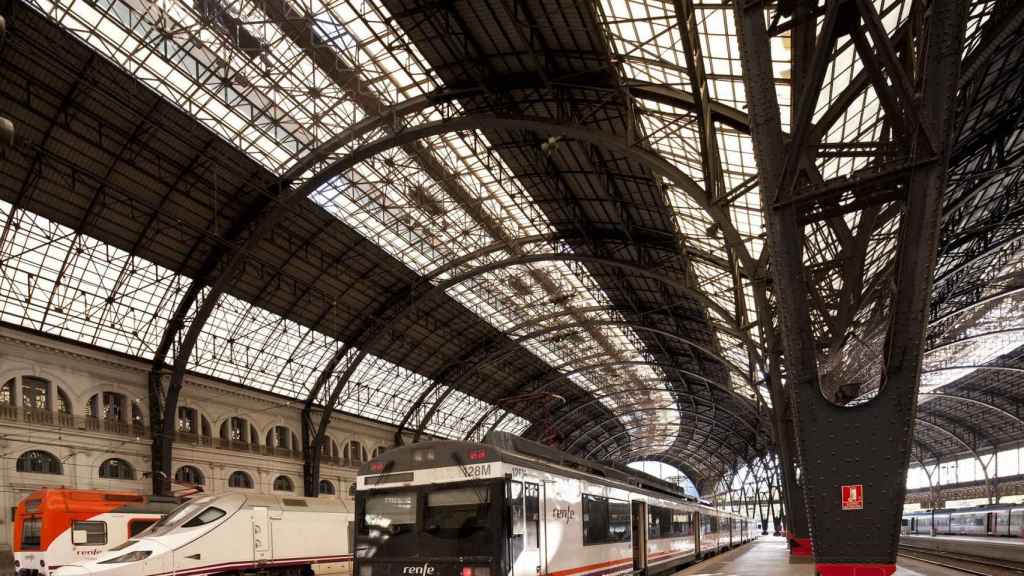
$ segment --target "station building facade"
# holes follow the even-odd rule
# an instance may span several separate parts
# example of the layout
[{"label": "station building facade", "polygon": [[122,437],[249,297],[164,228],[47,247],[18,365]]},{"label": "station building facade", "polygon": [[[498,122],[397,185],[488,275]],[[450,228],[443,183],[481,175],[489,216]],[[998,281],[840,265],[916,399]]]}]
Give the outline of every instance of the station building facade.
[{"label": "station building facade", "polygon": [[[5,512],[0,523],[0,552],[10,549],[13,510],[20,498],[41,487],[58,487],[151,492],[150,449],[147,391],[148,363],[49,337],[0,326],[0,502]],[[183,388],[177,415],[178,434],[174,445],[173,466],[176,481],[200,485],[207,494],[234,491],[287,495],[302,495],[302,456],[300,440],[300,402],[213,379],[189,375]],[[362,462],[393,445],[395,427],[338,413],[329,426],[322,459],[320,496],[352,505],[355,475]]]}]

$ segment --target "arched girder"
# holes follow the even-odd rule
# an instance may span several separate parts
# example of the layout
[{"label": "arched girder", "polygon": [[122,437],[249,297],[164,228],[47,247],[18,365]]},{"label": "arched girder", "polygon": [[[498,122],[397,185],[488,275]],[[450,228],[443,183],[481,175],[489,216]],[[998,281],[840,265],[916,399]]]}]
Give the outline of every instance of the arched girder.
[{"label": "arched girder", "polygon": [[[487,90],[479,85],[466,88],[443,88],[416,96],[395,104],[378,114],[369,115],[319,146],[301,159],[291,172],[304,172],[319,163],[328,160],[337,150],[378,130],[403,130],[402,118],[425,111],[429,108],[449,104],[459,100],[484,94]],[[695,109],[697,105],[693,95],[669,86],[627,79],[624,86],[636,97],[658,102],[682,109]],[[749,132],[749,118],[740,110],[712,101],[711,110],[714,119],[743,132]],[[531,90],[546,87],[532,78],[506,79],[503,88],[508,91]]]},{"label": "arched girder", "polygon": [[[676,408],[652,407],[637,408],[622,412],[602,421],[597,422],[581,435],[572,440],[565,448],[566,451],[572,453],[582,439],[591,437],[595,431],[600,432],[604,423],[616,417],[640,414],[654,414],[663,412],[676,413]],[[710,424],[712,431],[716,425],[721,427],[721,422],[699,413],[693,414],[694,420],[702,420]],[[591,449],[585,457],[590,458],[599,449],[603,447],[611,440],[607,438]],[[741,436],[735,435],[748,450],[752,448],[751,444]],[[735,455],[740,455],[732,449],[732,445],[717,437],[715,441],[721,445],[728,445]],[[632,428],[643,427],[648,427],[644,424]]]},{"label": "arched girder", "polygon": [[938,317],[929,320],[928,325],[929,329],[938,324],[948,319],[1003,299],[1024,293],[1024,287],[1014,287],[982,298],[970,304],[948,312]]},{"label": "arched girder", "polygon": [[[627,141],[619,136],[570,124],[561,123],[549,118],[522,116],[501,116],[486,114],[470,114],[405,128],[379,139],[363,145],[345,156],[333,161],[306,181],[302,187],[314,190],[355,165],[384,151],[424,138],[462,131],[487,130],[527,131],[583,141],[598,147],[612,150],[646,166],[654,172],[664,177],[689,195],[693,200],[718,226],[730,247],[734,250],[742,268],[751,277],[758,269],[725,209],[711,200],[704,189],[685,173],[656,152]],[[323,160],[342,145],[355,139],[356,135],[347,135],[347,140],[324,152]]]},{"label": "arched girder", "polygon": [[997,444],[990,435],[983,433],[974,426],[966,422],[962,419],[931,409],[926,409],[926,407],[920,407],[918,413],[918,419],[922,419],[926,417],[940,420],[957,427],[969,433],[975,438],[994,448]]},{"label": "arched girder", "polygon": [[[502,334],[486,340],[447,365],[436,375],[431,376],[432,383],[429,388],[422,393],[414,404],[406,413],[399,425],[397,435],[406,427],[413,414],[420,409],[422,405],[439,384],[447,382],[450,373],[463,363],[471,360],[482,351],[488,350],[498,341],[509,334],[514,334],[531,327],[567,316],[585,315],[591,313],[602,313],[618,311],[618,307],[611,305],[594,305],[594,306],[564,309],[539,316],[533,317],[510,328]],[[664,314],[665,310],[671,309],[675,306],[671,304],[653,310],[640,312],[643,318],[651,315]],[[624,321],[623,325],[635,328],[640,327],[644,330],[652,330],[638,321]],[[672,333],[672,338],[677,339],[682,338],[676,334]],[[744,373],[743,378],[749,381]]]},{"label": "arched girder", "polygon": [[1018,327],[995,330],[973,334],[938,344],[925,350],[924,354],[930,354],[941,350],[948,347],[989,337],[1004,334],[1024,331],[1024,326]]},{"label": "arched girder", "polygon": [[[693,405],[691,413],[696,418],[701,417],[708,420],[714,420],[716,424],[718,419],[713,419],[698,413],[696,405],[700,404],[711,408],[728,416],[739,424],[748,428],[752,433],[755,444],[760,435],[758,430],[745,419],[733,412],[724,408],[713,399],[707,399],[692,394],[685,396]],[[571,425],[571,421],[559,419],[559,413],[552,418],[559,423],[555,429],[560,430],[566,426]],[[600,400],[595,399],[583,404],[572,406],[572,413]],[[687,442],[693,442],[696,438],[697,426],[690,426],[691,435]],[[623,390],[616,393],[607,394],[601,397],[614,396],[631,392]],[[681,417],[687,414],[677,407]],[[708,428],[706,437],[711,434],[713,428]],[[681,420],[680,425],[681,430],[686,430]],[[561,412],[566,412],[569,407],[564,407]]]},{"label": "arched girder", "polygon": [[923,424],[932,429],[938,431],[951,438],[971,453],[981,468],[984,475],[986,487],[991,497],[993,494],[993,487],[991,483],[985,463],[981,460],[980,456],[974,448],[967,442],[951,431],[919,417],[915,419],[918,425]]},{"label": "arched girder", "polygon": [[[485,263],[465,271],[461,271],[433,285],[428,280],[438,277],[448,270],[455,270],[459,265],[455,260],[421,278],[417,284],[391,298],[372,318],[377,318],[390,309],[396,307],[403,301],[408,302],[382,324],[366,323],[354,340],[346,343],[329,361],[318,377],[310,396],[315,397],[330,378],[340,362],[349,352],[356,350],[354,342],[358,341],[360,347],[336,381],[321,416],[321,421],[314,436],[314,445],[318,446],[326,430],[334,404],[350,378],[364,358],[369,354],[370,345],[387,332],[386,327],[403,318],[436,295],[442,294],[452,287],[482,274],[512,266],[551,261],[588,262],[621,269],[660,281],[692,295],[697,299],[718,310],[722,317],[728,318],[730,314],[706,296],[690,288],[687,282],[657,271],[647,269],[635,263],[608,258],[570,253],[555,253],[551,254],[530,254],[511,258],[501,261]],[[756,348],[748,333],[741,333],[750,349]],[[366,340],[362,339],[371,327],[378,329]],[[691,377],[710,382],[706,377],[687,372]],[[756,396],[760,394],[756,387],[752,387]]]},{"label": "arched girder", "polygon": [[[483,367],[519,350],[523,342],[540,338],[566,330],[581,328],[596,328],[604,326],[615,326],[653,333],[685,344],[720,362],[730,370],[736,372],[741,378],[746,379],[746,374],[725,358],[689,339],[674,333],[632,322],[607,319],[576,322],[548,327],[517,337],[462,371],[461,374],[450,380],[452,372],[446,369],[442,377],[435,379],[429,387],[422,393],[399,426],[399,434],[411,416],[436,389],[440,385],[446,385],[448,389],[436,399],[418,426],[414,438],[415,443],[439,407],[468,375]],[[453,367],[469,360],[479,352],[479,346],[454,362]]]},{"label": "arched girder", "polygon": [[[558,417],[560,413],[574,411],[585,408],[590,405],[597,403],[604,399],[621,395],[634,393],[640,391],[646,390],[646,388],[630,388],[628,389],[619,389],[613,392],[597,395],[581,404],[563,407],[554,417]],[[713,400],[690,394],[685,394],[686,398],[695,401],[699,401],[703,402],[707,405],[715,404],[717,408],[734,419],[741,425],[749,429],[753,434],[757,435],[761,432],[748,421],[733,412],[729,411],[714,403]],[[676,395],[683,395],[680,391]],[[663,381],[660,379],[654,379],[658,381]]]},{"label": "arched girder", "polygon": [[[717,417],[699,413],[694,410],[691,414],[692,421],[680,421],[677,430],[682,431],[687,429],[687,423],[690,429],[696,428],[696,422],[707,424],[708,434],[699,442],[698,449],[706,444],[712,437],[713,432],[722,428],[728,429]],[[638,403],[624,408],[609,418],[601,420],[602,424],[614,418],[639,414],[656,414],[661,413],[678,414],[678,409],[674,406],[648,406]],[[566,446],[566,451],[573,452],[581,442],[588,443],[597,435],[603,434],[605,430],[603,428],[591,426],[574,437]],[[688,440],[683,440],[678,434],[672,444],[686,446],[693,444],[693,436]],[[750,441],[737,436],[746,447],[751,448]],[[638,427],[649,427],[651,423],[639,423]],[[719,444],[725,443],[717,437],[714,441]],[[756,434],[753,442],[757,442]],[[597,448],[604,447],[600,444]]]},{"label": "arched girder", "polygon": [[[288,214],[296,199],[305,197],[334,177],[381,152],[429,136],[458,131],[481,129],[527,130],[566,136],[617,151],[647,165],[691,195],[720,227],[748,274],[753,274],[756,267],[724,209],[712,203],[702,189],[687,175],[653,151],[641,148],[606,133],[538,118],[533,119],[484,116],[468,116],[438,123],[431,123],[398,131],[389,136],[368,144],[333,162],[297,187],[291,185],[297,178],[345,144],[384,125],[362,125],[359,130],[348,130],[298,161],[269,189],[243,210],[241,217],[231,224],[224,247],[212,251],[182,299],[161,340],[161,365],[154,364],[151,380],[159,382],[163,359],[184,323],[187,312],[195,307],[196,313],[180,343],[174,362],[164,407],[175,407],[189,359],[204,326],[220,298],[249,254]],[[337,394],[332,392],[331,401],[325,407],[315,438],[320,441]],[[400,109],[412,110],[419,106],[423,109],[432,104],[425,100],[419,104],[409,102],[392,109],[390,117],[394,118]],[[351,348],[347,343],[336,361],[327,362],[331,372]],[[316,380],[321,385],[309,396],[314,399],[329,377]],[[195,306],[203,287],[209,285],[206,297]],[[343,387],[351,373],[347,371],[337,388]],[[751,346],[751,353],[756,354],[756,349]],[[358,365],[360,358],[351,365]]]},{"label": "arched girder", "polygon": [[[708,462],[713,460],[725,464],[725,468],[731,468],[735,462],[740,460],[749,464],[748,457],[750,453],[737,451],[737,447],[725,441],[717,440],[717,444],[713,450],[703,450],[703,446],[692,448],[685,444],[678,444],[674,443],[670,446],[661,446],[665,449],[661,454],[666,454],[672,451],[685,451],[689,454],[696,454],[702,451],[708,453]],[[616,454],[621,454],[625,447],[621,443],[608,449],[604,446],[611,439],[606,439],[587,453],[586,458],[591,459],[599,450],[604,449],[605,455]],[[637,454],[644,453],[649,454],[650,447],[640,446],[630,442],[634,447],[626,452],[630,457]],[[650,435],[631,436],[631,440],[651,440]],[[750,448],[749,444],[744,443],[745,447]],[[728,454],[721,453],[728,450]]]},{"label": "arched girder", "polygon": [[725,473],[729,469],[726,463],[718,461],[713,462],[709,460],[701,464],[701,469],[694,468],[691,462],[686,459],[693,456],[687,453],[681,455],[665,454],[646,456],[639,452],[630,450],[615,454],[618,461],[637,461],[642,460],[662,462],[674,466],[686,475],[695,486],[699,486],[711,479]]},{"label": "arched girder", "polygon": [[[659,457],[663,459],[680,463],[676,466],[681,468],[681,463],[686,461],[680,456],[675,456],[667,453],[663,453],[655,456],[649,455],[642,448],[624,449],[620,447],[607,453],[608,459],[615,459],[621,461],[627,461],[639,459],[650,459]],[[723,459],[715,457],[713,461],[710,457],[707,461],[706,466],[709,472],[720,477],[726,475],[731,468],[731,463]],[[697,474],[698,478],[702,480],[710,479],[708,474]]]},{"label": "arched girder", "polygon": [[[930,461],[937,463],[940,461],[938,454],[929,446],[922,440],[915,438],[912,442],[918,447],[919,451],[927,451],[928,455],[931,459]],[[918,459],[918,463],[923,467],[925,466],[924,461]]]},{"label": "arched girder", "polygon": [[[610,368],[620,366],[649,366],[656,367],[677,372],[684,377],[694,378],[709,387],[716,387],[742,401],[751,401],[736,395],[736,393],[701,375],[690,372],[671,364],[644,360],[624,360],[622,361],[612,361],[581,366],[569,372],[558,374],[537,384],[531,392],[539,392],[546,391],[546,388],[558,382],[566,379],[574,375],[604,368]],[[492,407],[481,417],[467,433],[467,437],[471,437],[486,421],[496,408]],[[494,430],[504,419],[508,412],[493,423],[488,431]]]},{"label": "arched girder", "polygon": [[1004,416],[1013,420],[1024,428],[1024,419],[1013,413],[991,403],[976,399],[957,395],[934,392],[928,393],[919,393],[919,396],[924,396],[954,400],[980,406],[999,413]]},{"label": "arched girder", "polygon": [[926,374],[954,370],[986,370],[999,371],[1024,374],[1024,368],[1004,366],[982,365],[958,365],[954,366],[945,366],[934,368],[925,369],[921,370],[921,374]]},{"label": "arched girder", "polygon": [[[554,253],[550,254],[530,254],[487,263],[456,273],[433,285],[429,280],[437,278],[449,271],[456,271],[462,263],[460,259],[449,263],[420,278],[417,283],[396,294],[369,316],[368,320],[381,317],[392,308],[399,308],[383,323],[365,322],[354,339],[345,343],[327,363],[312,387],[309,397],[314,399],[330,379],[343,358],[351,352],[356,351],[342,373],[337,379],[321,416],[321,421],[313,437],[313,444],[318,446],[326,431],[334,404],[350,378],[362,361],[368,354],[373,342],[387,332],[387,327],[403,318],[438,295],[461,283],[486,273],[512,266],[551,261],[589,262],[633,272],[670,285],[716,307],[726,319],[729,314],[704,295],[691,289],[685,280],[680,280],[670,275],[648,269],[631,262],[595,256],[569,253]],[[370,328],[377,328],[376,332],[364,339]],[[745,334],[748,346],[753,346],[749,334]],[[760,393],[754,387],[755,395]],[[357,350],[355,342],[360,344]],[[690,374],[696,378],[700,375]]]},{"label": "arched girder", "polygon": [[[720,470],[727,467],[727,462],[717,457],[713,458],[712,454],[695,452],[687,446],[683,446],[678,449],[690,456],[706,468],[712,470]],[[676,461],[681,463],[679,467],[695,480],[705,478],[703,474],[698,473],[692,462],[683,459],[675,455]],[[633,439],[632,432],[645,427],[641,425],[636,425],[612,435],[605,439],[606,443],[616,441],[624,436]],[[653,459],[661,457],[672,456],[665,453],[658,454],[644,454],[643,459]],[[593,459],[596,451],[591,451],[582,457],[586,459]],[[641,450],[629,451],[630,455],[640,454]]]}]

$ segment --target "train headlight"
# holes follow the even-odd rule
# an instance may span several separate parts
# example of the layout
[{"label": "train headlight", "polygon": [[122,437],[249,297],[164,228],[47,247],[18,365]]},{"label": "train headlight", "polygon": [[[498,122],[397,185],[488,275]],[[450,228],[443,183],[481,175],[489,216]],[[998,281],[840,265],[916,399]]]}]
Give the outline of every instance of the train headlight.
[{"label": "train headlight", "polygon": [[372,576],[372,565],[362,564],[359,569],[358,576]]},{"label": "train headlight", "polygon": [[474,567],[464,566],[461,571],[460,576],[490,576],[491,572],[489,567],[485,566],[479,567]]},{"label": "train headlight", "polygon": [[100,564],[109,564],[133,562],[144,560],[152,554],[152,551],[146,550],[139,550],[130,552],[117,557],[97,562]]}]

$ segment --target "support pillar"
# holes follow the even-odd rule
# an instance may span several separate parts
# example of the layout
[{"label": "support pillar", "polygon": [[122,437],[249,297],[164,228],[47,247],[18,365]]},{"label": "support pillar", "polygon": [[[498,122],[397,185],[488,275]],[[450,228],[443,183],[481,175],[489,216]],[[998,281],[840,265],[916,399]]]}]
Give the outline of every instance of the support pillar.
[{"label": "support pillar", "polygon": [[317,439],[312,420],[311,403],[303,409],[301,416],[301,428],[303,459],[303,491],[305,497],[319,497],[320,468],[321,460],[321,446]]},{"label": "support pillar", "polygon": [[[818,576],[889,576],[894,572],[915,416],[925,329],[938,234],[967,4],[964,0],[921,2],[916,6],[925,13],[910,17],[911,35],[917,49],[899,58],[870,0],[828,0],[822,22],[816,16],[786,23],[819,33],[810,63],[796,62],[793,66],[807,71],[800,85],[789,142],[783,139],[765,6],[763,2],[734,2],[759,181],[786,368],[786,387],[791,405],[801,485]],[[810,306],[816,280],[804,267],[805,225],[842,226],[830,218],[892,201],[901,209],[890,293],[882,297],[888,315],[878,322],[883,335],[877,397],[854,406],[839,405],[824,397],[819,382],[819,355],[835,352],[835,341],[818,341],[812,328]],[[859,186],[856,177],[825,181],[818,172],[818,139],[829,127],[812,123],[824,80],[839,37],[852,34],[871,77],[868,81],[884,105],[883,130],[901,149],[896,152],[880,147],[872,163],[891,166],[896,176],[880,190]],[[863,269],[842,271],[847,289],[863,279]],[[862,294],[857,292],[848,300],[859,306]],[[774,5],[784,19],[786,5]],[[833,335],[841,341],[846,332]]]},{"label": "support pillar", "polygon": [[[155,370],[150,372],[148,383],[148,404],[150,420],[151,444],[151,481],[152,491],[154,495],[166,496],[171,494],[171,481],[173,477],[172,465],[173,435],[176,414],[168,416],[165,412],[162,376],[160,371]],[[166,430],[170,427],[171,433]]]}]

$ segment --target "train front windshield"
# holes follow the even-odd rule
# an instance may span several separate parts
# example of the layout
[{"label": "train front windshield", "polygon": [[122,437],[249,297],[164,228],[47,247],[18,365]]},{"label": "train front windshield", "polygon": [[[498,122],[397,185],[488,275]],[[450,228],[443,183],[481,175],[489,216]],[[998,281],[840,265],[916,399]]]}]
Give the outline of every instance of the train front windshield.
[{"label": "train front windshield", "polygon": [[502,503],[504,499],[504,482],[487,481],[448,486],[419,487],[415,489],[361,493],[357,498],[357,512],[360,516],[359,533],[356,555],[359,560],[382,561],[387,563],[370,569],[372,576],[408,576],[413,573],[394,563],[404,560],[430,560],[437,568],[428,575],[415,574],[415,576],[465,575],[463,568],[470,564],[489,565],[500,557],[500,528],[503,524]]}]

